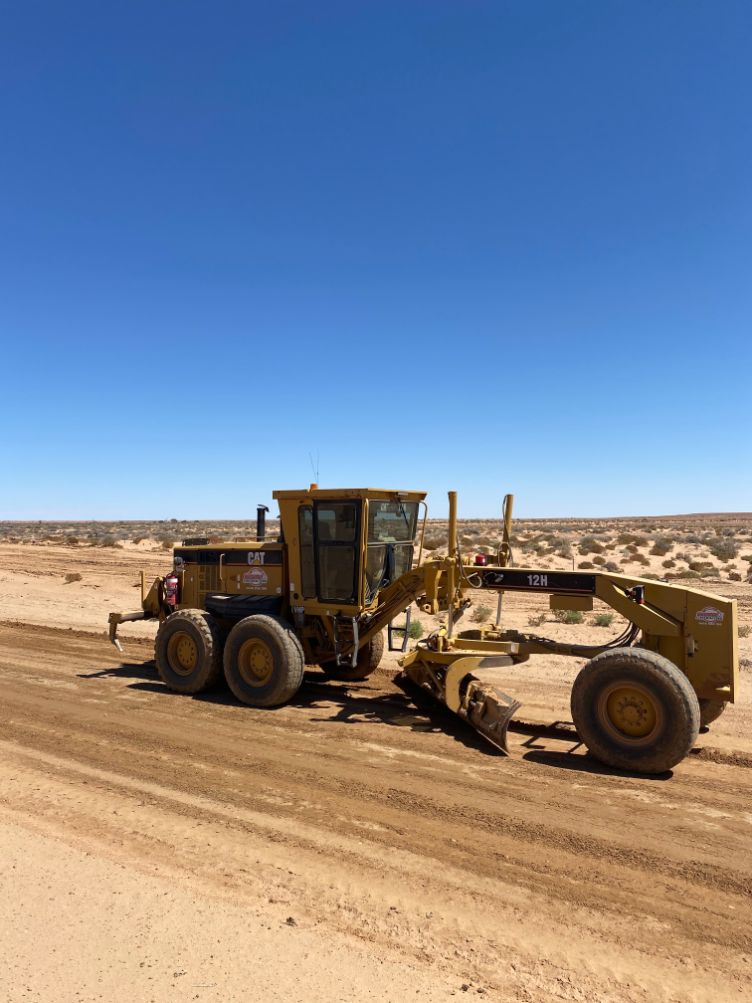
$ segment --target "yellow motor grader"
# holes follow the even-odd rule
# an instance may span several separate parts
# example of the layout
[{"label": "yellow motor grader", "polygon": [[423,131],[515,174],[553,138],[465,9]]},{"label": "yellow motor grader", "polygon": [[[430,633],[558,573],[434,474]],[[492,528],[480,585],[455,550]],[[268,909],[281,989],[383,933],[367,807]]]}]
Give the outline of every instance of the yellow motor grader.
[{"label": "yellow motor grader", "polygon": [[[248,706],[271,707],[290,701],[300,687],[306,665],[318,665],[331,677],[356,682],[376,670],[384,650],[384,629],[392,636],[392,621],[415,603],[424,612],[446,616],[441,628],[406,653],[407,629],[402,640],[402,671],[409,681],[455,712],[490,742],[506,753],[506,730],[519,704],[493,684],[493,670],[523,664],[531,655],[556,653],[588,659],[573,683],[570,711],[579,736],[592,755],[611,767],[645,773],[662,773],[677,764],[692,749],[701,725],[711,723],[735,697],[738,684],[736,601],[669,583],[598,571],[566,571],[511,566],[512,495],[506,496],[501,544],[492,564],[483,554],[465,564],[458,547],[456,494],[450,491],[447,557],[422,561],[426,518],[425,493],[379,489],[320,489],[314,484],[309,489],[273,492],[280,511],[280,537],[266,539],[265,506],[259,506],[256,539],[217,543],[195,538],[174,549],[172,572],[147,583],[142,574],[142,609],[134,613],[110,613],[110,638],[116,646],[119,623],[143,619],[159,619],[154,656],[161,679],[172,690],[193,695],[214,686],[223,675],[233,694]],[[596,597],[625,618],[623,634],[601,645],[568,644],[501,627],[501,598],[508,592],[545,593],[554,610],[588,610]],[[461,632],[456,625],[476,589],[499,595],[497,623]]]}]

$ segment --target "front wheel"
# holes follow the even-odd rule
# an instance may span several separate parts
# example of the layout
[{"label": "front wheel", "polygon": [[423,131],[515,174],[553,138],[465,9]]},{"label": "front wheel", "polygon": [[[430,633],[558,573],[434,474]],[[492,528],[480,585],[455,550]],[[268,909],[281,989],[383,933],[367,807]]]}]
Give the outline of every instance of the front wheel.
[{"label": "front wheel", "polygon": [[599,654],[584,666],[575,680],[571,696],[572,718],[579,735],[591,754],[605,764],[619,769],[651,774],[662,773],[672,768],[688,754],[697,739],[700,725],[700,708],[697,696],[684,673],[663,655],[642,648],[616,648]]}]

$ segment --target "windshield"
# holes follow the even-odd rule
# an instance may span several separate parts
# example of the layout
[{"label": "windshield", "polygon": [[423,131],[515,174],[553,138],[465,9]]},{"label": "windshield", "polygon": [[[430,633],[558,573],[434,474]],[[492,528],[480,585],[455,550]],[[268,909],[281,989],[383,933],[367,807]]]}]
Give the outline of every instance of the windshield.
[{"label": "windshield", "polygon": [[365,571],[366,589],[366,602],[370,602],[380,590],[412,568],[413,546],[416,530],[419,503],[413,502],[370,500],[369,505],[367,558]]},{"label": "windshield", "polygon": [[411,502],[371,500],[369,504],[369,520],[368,543],[377,543],[411,542],[414,540],[418,513],[418,502]]}]

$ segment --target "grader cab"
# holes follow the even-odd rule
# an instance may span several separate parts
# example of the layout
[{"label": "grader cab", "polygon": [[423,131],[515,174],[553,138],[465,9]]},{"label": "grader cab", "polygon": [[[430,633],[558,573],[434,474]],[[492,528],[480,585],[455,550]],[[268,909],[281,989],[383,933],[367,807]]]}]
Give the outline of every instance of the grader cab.
[{"label": "grader cab", "polygon": [[[446,617],[441,627],[401,659],[405,680],[451,709],[500,750],[506,751],[506,731],[519,703],[494,685],[494,670],[519,666],[535,654],[556,653],[589,659],[574,681],[571,704],[574,726],[591,753],[609,766],[648,773],[663,772],[678,763],[692,748],[702,723],[708,724],[734,699],[738,681],[736,601],[671,584],[603,572],[558,571],[510,566],[512,496],[506,496],[502,541],[494,561],[465,564],[458,548],[456,495],[451,492],[446,558],[422,561],[422,543],[426,518],[425,493],[379,489],[320,489],[313,485],[307,490],[274,492],[280,511],[280,537],[267,540],[264,508],[260,506],[256,539],[217,543],[189,539],[175,550],[171,574],[142,585],[142,610],[110,615],[110,639],[117,645],[118,624],[137,619],[158,619],[154,659],[163,682],[174,691],[196,694],[216,684],[222,676],[240,702],[267,708],[291,701],[301,684],[306,665],[317,665],[331,677],[357,682],[376,670],[384,650],[384,629],[415,602],[421,610]],[[501,600],[505,594],[519,591],[548,593],[553,609],[589,609],[596,597],[625,617],[623,634],[601,645],[573,645],[502,628]],[[477,591],[493,592],[499,599],[495,624],[458,632],[455,625]]]}]

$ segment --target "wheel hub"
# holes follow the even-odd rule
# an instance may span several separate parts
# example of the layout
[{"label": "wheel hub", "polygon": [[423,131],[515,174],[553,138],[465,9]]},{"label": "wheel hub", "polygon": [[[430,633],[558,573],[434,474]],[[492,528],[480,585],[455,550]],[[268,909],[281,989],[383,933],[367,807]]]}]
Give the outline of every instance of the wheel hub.
[{"label": "wheel hub", "polygon": [[247,685],[254,687],[259,687],[267,684],[272,676],[274,665],[273,655],[268,645],[259,638],[251,638],[243,643],[238,652],[237,663],[240,676]]},{"label": "wheel hub", "polygon": [[177,631],[170,637],[167,654],[170,666],[176,674],[183,676],[189,675],[196,669],[198,662],[198,648],[194,639],[187,632]]},{"label": "wheel hub", "polygon": [[615,683],[604,690],[599,700],[597,709],[599,719],[608,732],[622,743],[637,744],[647,744],[655,734],[662,721],[662,714],[660,705],[649,691],[638,684],[631,683]]}]

